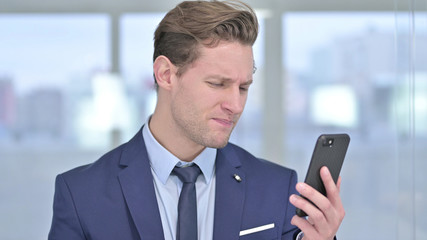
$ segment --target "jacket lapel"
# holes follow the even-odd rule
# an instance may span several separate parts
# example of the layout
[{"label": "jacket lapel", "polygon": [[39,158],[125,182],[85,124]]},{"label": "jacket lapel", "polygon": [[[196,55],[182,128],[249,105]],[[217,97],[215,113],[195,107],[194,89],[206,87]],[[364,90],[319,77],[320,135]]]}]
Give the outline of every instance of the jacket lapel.
[{"label": "jacket lapel", "polygon": [[123,169],[118,176],[124,197],[130,213],[137,229],[142,240],[151,239],[164,239],[163,231],[155,193],[152,174],[145,145],[141,131],[139,131],[136,136],[127,143],[124,147],[120,162]]},{"label": "jacket lapel", "polygon": [[[239,168],[241,164],[236,154],[231,147],[227,147],[218,151],[216,162],[216,190],[215,203],[214,226],[213,240],[238,239],[241,226],[242,216],[245,197],[245,187],[246,183],[245,174]],[[235,174],[242,179],[240,182],[236,179]]]}]

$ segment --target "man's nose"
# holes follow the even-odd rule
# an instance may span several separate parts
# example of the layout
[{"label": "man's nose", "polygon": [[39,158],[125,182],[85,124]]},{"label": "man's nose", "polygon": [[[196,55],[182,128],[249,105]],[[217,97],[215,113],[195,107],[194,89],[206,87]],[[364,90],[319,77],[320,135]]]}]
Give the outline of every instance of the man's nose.
[{"label": "man's nose", "polygon": [[242,90],[238,87],[229,90],[226,94],[225,100],[223,103],[223,107],[231,113],[234,114],[241,114],[243,111],[245,106],[247,94],[246,93],[242,93]]}]

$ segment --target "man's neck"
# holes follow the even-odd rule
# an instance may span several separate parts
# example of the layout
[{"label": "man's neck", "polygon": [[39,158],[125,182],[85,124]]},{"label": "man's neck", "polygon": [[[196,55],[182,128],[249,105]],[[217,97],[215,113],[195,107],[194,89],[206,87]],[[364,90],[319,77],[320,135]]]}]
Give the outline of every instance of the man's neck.
[{"label": "man's neck", "polygon": [[176,133],[175,129],[171,129],[169,124],[163,123],[158,115],[153,114],[149,121],[148,126],[153,136],[157,141],[160,144],[171,153],[179,159],[186,162],[191,162],[206,148],[203,146],[187,140],[186,138],[181,135]]}]

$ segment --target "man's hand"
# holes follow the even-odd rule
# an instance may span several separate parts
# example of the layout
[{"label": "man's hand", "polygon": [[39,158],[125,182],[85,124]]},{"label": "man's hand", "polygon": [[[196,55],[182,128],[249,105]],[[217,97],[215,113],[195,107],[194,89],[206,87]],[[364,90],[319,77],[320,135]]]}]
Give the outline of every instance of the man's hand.
[{"label": "man's hand", "polygon": [[304,183],[298,183],[296,186],[297,191],[315,204],[315,206],[308,201],[299,196],[295,195],[290,195],[290,201],[294,206],[303,210],[308,216],[308,218],[303,218],[296,215],[292,218],[291,223],[299,228],[304,234],[304,240],[332,240],[336,234],[345,214],[340,195],[339,196],[341,181],[341,177],[339,177],[336,186],[327,167],[321,167],[320,174],[327,193],[327,198],[310,186]]}]

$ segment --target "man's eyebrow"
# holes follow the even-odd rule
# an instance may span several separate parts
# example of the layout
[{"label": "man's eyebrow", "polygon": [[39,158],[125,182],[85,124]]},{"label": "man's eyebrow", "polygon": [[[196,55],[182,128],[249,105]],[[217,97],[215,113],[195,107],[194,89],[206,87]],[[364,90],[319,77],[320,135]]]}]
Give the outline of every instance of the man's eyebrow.
[{"label": "man's eyebrow", "polygon": [[207,79],[212,79],[224,81],[233,81],[231,80],[233,79],[229,78],[219,75],[210,75],[205,78]]},{"label": "man's eyebrow", "polygon": [[[211,76],[207,76],[206,79],[212,79],[224,81],[229,82],[234,81],[233,79],[219,75],[209,75]],[[242,85],[250,85],[254,82],[252,81],[254,80],[251,79],[247,80],[248,81],[242,83]]]},{"label": "man's eyebrow", "polygon": [[242,86],[249,87],[254,81],[251,79],[247,81],[239,85]]},{"label": "man's eyebrow", "polygon": [[242,85],[251,85],[253,82],[253,80],[251,79],[241,84]]}]

